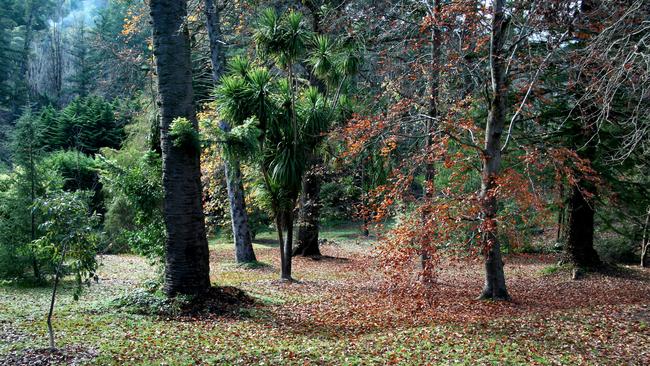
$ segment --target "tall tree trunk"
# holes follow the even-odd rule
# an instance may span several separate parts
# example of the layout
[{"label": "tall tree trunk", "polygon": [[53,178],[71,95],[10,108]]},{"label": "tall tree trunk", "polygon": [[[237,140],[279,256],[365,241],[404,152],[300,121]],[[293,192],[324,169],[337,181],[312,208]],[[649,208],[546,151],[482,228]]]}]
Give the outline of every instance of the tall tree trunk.
[{"label": "tall tree trunk", "polygon": [[[293,220],[291,211],[286,211],[280,210],[276,216],[276,226],[278,237],[278,242],[280,251],[281,267],[281,279],[290,281],[292,280],[291,271],[291,249],[293,237]],[[286,230],[286,236],[282,232]]]},{"label": "tall tree trunk", "polygon": [[650,206],[648,208],[644,225],[643,230],[641,246],[641,259],[640,263],[641,267],[648,267],[650,263],[648,258],[650,250]]},{"label": "tall tree trunk", "polygon": [[594,202],[586,199],[583,190],[589,188],[584,185],[573,187],[568,203],[568,216],[566,252],[568,256],[568,260],[575,266],[583,268],[595,268],[601,265],[599,257],[593,246],[594,230],[594,217],[595,211],[593,206]]},{"label": "tall tree trunk", "polygon": [[227,188],[230,206],[231,217],[233,236],[235,247],[235,258],[238,263],[256,262],[256,258],[252,244],[252,237],[249,230],[248,219],[244,198],[244,194],[242,181],[239,160],[224,163]]},{"label": "tall tree trunk", "polygon": [[[281,259],[283,259],[281,266],[281,278],[285,280],[292,280],[292,255],[293,233],[293,214],[292,210],[288,210],[283,214],[284,220],[284,226],[286,233],[283,244],[281,249],[282,253]],[[295,201],[294,203],[291,207],[295,206]]]},{"label": "tall tree trunk", "polygon": [[561,243],[563,239],[564,228],[565,220],[565,215],[564,194],[564,185],[561,181],[558,188],[558,194],[559,198],[560,206],[558,210],[558,215],[556,237],[556,242]]},{"label": "tall tree trunk", "polygon": [[[235,258],[238,263],[244,263],[257,261],[253,249],[252,240],[245,203],[244,191],[239,160],[233,160],[225,164],[226,180],[229,198],[234,243],[235,247]],[[216,4],[214,0],[205,0],[205,6],[206,26],[208,33],[211,57],[213,82],[217,83],[225,71],[225,53],[222,38],[220,18],[221,7]],[[223,120],[220,127],[225,131],[230,131],[230,126]]]},{"label": "tall tree trunk", "polygon": [[205,0],[205,8],[206,24],[211,56],[212,76],[216,83],[225,71],[225,52],[221,29],[220,16],[222,8],[217,4],[215,4],[215,0]]},{"label": "tall tree trunk", "polygon": [[55,104],[61,108],[63,102],[62,98],[63,84],[63,57],[62,48],[61,29],[62,25],[58,25],[55,23],[52,28],[52,42],[51,46],[52,56],[52,90]]},{"label": "tall tree trunk", "polygon": [[23,48],[20,63],[19,74],[22,79],[26,81],[28,67],[29,63],[29,57],[32,39],[33,29],[33,23],[35,8],[34,10],[34,5],[30,2],[28,13],[28,18],[25,27],[25,34],[23,42]]},{"label": "tall tree trunk", "polygon": [[[361,207],[367,207],[366,179],[365,174],[365,168],[363,162],[360,166],[361,170],[360,179],[361,183],[360,184],[362,192],[361,193]],[[362,216],[362,220],[361,231],[363,236],[367,238],[370,234],[369,229],[368,215],[364,213],[360,216]]]},{"label": "tall tree trunk", "polygon": [[484,254],[485,266],[485,283],[480,299],[505,300],[509,299],[505,281],[503,265],[497,233],[497,201],[494,190],[496,188],[495,179],[500,170],[501,160],[501,149],[500,142],[505,122],[507,90],[506,62],[503,47],[509,22],[504,10],[505,0],[495,0],[493,4],[493,12],[490,51],[490,63],[492,78],[492,94],[485,135],[485,145],[483,153],[483,162],[480,198],[483,223],[483,231],[481,242]]},{"label": "tall tree trunk", "polygon": [[[425,141],[425,148],[428,154],[431,154],[430,150],[434,142],[434,137],[436,125],[439,115],[438,101],[439,93],[441,45],[441,34],[439,25],[436,23],[440,21],[441,5],[439,0],[434,0],[432,5],[433,21],[431,37],[431,55],[429,81],[429,87],[430,91],[429,98],[429,117],[426,123],[426,131],[427,137]],[[429,156],[425,168],[425,200],[431,200],[434,195],[436,169],[433,156]],[[431,255],[427,248],[423,248],[420,255],[421,265],[423,272],[423,278],[428,281],[431,268],[430,262]]]},{"label": "tall tree trunk", "polygon": [[[594,224],[596,187],[585,179],[581,179],[576,186],[572,187],[572,191],[567,204],[566,251],[566,260],[577,267],[594,269],[603,264],[594,248]],[[585,105],[578,105],[582,125],[575,144],[578,155],[592,163],[596,157],[596,141],[592,138],[596,133],[596,122],[592,117],[597,114],[598,107],[595,100],[586,99]],[[594,11],[598,9],[600,1],[585,0],[581,2],[579,23],[580,27],[585,27],[584,31],[585,35],[591,33],[590,22],[598,21],[594,18]],[[577,67],[578,80],[585,88],[589,88],[590,82]],[[589,199],[585,197],[584,193],[595,196]],[[581,39],[578,44],[582,47],[586,47]],[[578,94],[584,93],[584,88]],[[583,94],[578,98],[583,100]]]},{"label": "tall tree trunk", "polygon": [[319,225],[320,203],[319,199],[322,177],[321,165],[322,159],[317,158],[310,164],[311,168],[305,174],[302,181],[302,190],[298,223],[298,230],[296,246],[293,250],[293,255],[310,256],[321,256],[319,248]]},{"label": "tall tree trunk", "polygon": [[189,35],[185,22],[187,14],[187,4],[185,0],[151,0],[150,5],[153,28],[154,54],[156,58],[156,69],[158,77],[158,93],[160,112],[161,145],[163,156],[164,215],[166,229],[166,241],[165,291],[168,296],[174,296],[178,294],[198,294],[210,288],[209,269],[209,253],[202,204],[202,189],[200,179],[200,152],[198,148],[174,147],[169,131],[173,120],[180,117],[187,118],[198,129],[193,102],[192,78]]},{"label": "tall tree trunk", "polygon": [[[296,246],[293,251],[293,255],[310,256],[321,256],[318,241],[319,241],[320,193],[322,182],[324,177],[320,171],[323,161],[320,156],[312,156],[308,161],[306,168],[306,173],[303,177],[302,182],[302,190],[300,200],[300,209],[298,213],[298,230],[296,242]],[[321,10],[317,3],[313,1],[303,1],[302,4],[308,9],[312,19],[312,32],[315,34],[321,34],[320,22],[321,22],[320,12]],[[315,76],[309,65],[303,64],[304,67],[310,70],[309,81],[310,85],[317,88],[321,94],[327,95],[327,86]],[[319,154],[316,151],[312,154]]]}]

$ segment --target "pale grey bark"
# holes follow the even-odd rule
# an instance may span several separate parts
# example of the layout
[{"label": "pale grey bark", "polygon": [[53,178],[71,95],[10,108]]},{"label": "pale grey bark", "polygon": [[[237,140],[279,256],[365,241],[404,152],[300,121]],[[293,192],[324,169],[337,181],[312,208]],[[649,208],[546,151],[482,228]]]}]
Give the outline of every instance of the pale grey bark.
[{"label": "pale grey bark", "polygon": [[490,66],[492,79],[490,107],[485,134],[485,144],[483,154],[483,163],[480,194],[481,212],[485,225],[481,240],[484,252],[485,268],[485,283],[480,299],[507,300],[509,296],[506,287],[503,264],[497,232],[496,216],[497,212],[497,200],[494,192],[496,176],[499,172],[501,164],[501,155],[500,142],[505,123],[507,90],[506,60],[503,48],[508,24],[508,19],[505,13],[505,0],[494,0],[493,7],[492,30],[490,48]]},{"label": "pale grey bark", "polygon": [[230,208],[233,237],[235,248],[235,258],[238,263],[256,262],[256,258],[252,244],[252,237],[250,233],[248,222],[248,216],[246,210],[240,166],[238,159],[224,164]]},{"label": "pale grey bark", "polygon": [[648,258],[650,251],[650,208],[649,206],[646,215],[645,222],[643,228],[642,240],[641,245],[641,261],[640,263],[641,267],[649,267],[650,263],[648,263]]},{"label": "pale grey bark", "polygon": [[[248,216],[245,204],[245,193],[242,180],[240,162],[238,159],[234,159],[224,164],[225,176],[229,199],[233,237],[235,248],[235,258],[238,263],[254,262],[256,259],[252,243],[252,237],[248,221]],[[205,6],[206,26],[208,33],[210,47],[212,70],[212,76],[215,83],[219,81],[225,70],[225,53],[221,30],[220,15],[222,8],[216,4],[214,0],[205,0]],[[223,120],[220,127],[224,130],[229,131],[231,127]]]}]

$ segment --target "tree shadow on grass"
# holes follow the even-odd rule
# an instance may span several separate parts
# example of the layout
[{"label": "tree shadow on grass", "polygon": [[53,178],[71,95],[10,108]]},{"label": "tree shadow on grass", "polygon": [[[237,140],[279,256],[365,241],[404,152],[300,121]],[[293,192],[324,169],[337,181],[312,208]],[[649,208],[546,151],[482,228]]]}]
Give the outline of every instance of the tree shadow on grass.
[{"label": "tree shadow on grass", "polygon": [[324,255],[317,255],[313,256],[306,256],[301,258],[311,259],[313,261],[319,261],[337,263],[346,263],[350,261],[350,258],[332,256]]}]

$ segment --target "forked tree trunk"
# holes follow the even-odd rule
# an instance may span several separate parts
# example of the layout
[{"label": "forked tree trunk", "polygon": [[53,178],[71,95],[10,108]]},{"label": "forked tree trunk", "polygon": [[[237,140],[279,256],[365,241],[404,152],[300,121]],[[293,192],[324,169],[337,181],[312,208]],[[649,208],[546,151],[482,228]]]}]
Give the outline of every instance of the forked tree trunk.
[{"label": "forked tree trunk", "polygon": [[494,190],[496,186],[495,181],[500,169],[501,161],[501,148],[500,143],[505,122],[507,89],[506,64],[503,46],[508,26],[508,21],[504,9],[505,0],[494,0],[493,7],[492,29],[490,49],[490,63],[492,78],[492,96],[485,134],[486,138],[483,154],[483,162],[480,198],[483,223],[483,233],[481,239],[481,246],[484,254],[485,266],[485,285],[479,298],[483,299],[504,300],[509,299],[505,279],[499,241],[497,235],[497,201]]},{"label": "forked tree trunk", "polygon": [[583,192],[591,191],[592,185],[583,184],[580,186],[573,186],[571,194],[568,202],[567,239],[566,248],[567,260],[577,267],[584,268],[597,268],[603,264],[593,246],[594,236],[594,217],[595,213],[593,200],[587,200]]},{"label": "forked tree trunk", "polygon": [[165,255],[165,291],[168,296],[174,296],[178,294],[198,294],[210,288],[209,269],[209,253],[202,204],[202,189],[200,179],[200,150],[194,147],[174,147],[169,131],[173,120],[180,117],[186,118],[198,129],[193,102],[192,78],[189,35],[185,21],[187,14],[187,4],[185,0],[150,0],[150,5],[153,28],[154,54],[156,59],[156,69],[158,77],[158,101],[160,109],[160,127],[163,164],[164,214],[166,232]]},{"label": "forked tree trunk", "polygon": [[310,165],[313,167],[304,175],[302,183],[302,190],[299,214],[298,223],[298,230],[296,246],[293,250],[293,255],[310,256],[321,256],[319,245],[319,225],[320,203],[319,197],[322,178],[321,165],[317,162]]}]

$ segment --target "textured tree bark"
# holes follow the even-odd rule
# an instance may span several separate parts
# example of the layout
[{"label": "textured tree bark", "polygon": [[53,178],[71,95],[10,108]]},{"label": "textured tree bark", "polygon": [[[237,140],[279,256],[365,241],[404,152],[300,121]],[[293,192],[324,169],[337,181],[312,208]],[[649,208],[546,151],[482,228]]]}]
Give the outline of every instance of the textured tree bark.
[{"label": "textured tree bark", "polygon": [[[291,270],[291,246],[293,238],[293,221],[291,212],[283,212],[279,211],[275,218],[281,262],[281,279],[283,280],[292,281]],[[282,234],[285,229],[286,231],[286,236]]]},{"label": "textured tree bark", "polygon": [[[439,117],[438,101],[439,93],[441,45],[441,31],[437,23],[432,26],[431,43],[431,55],[429,81],[430,94],[429,95],[429,117],[426,123],[426,129],[427,137],[425,143],[425,149],[429,151],[434,142],[434,138],[436,123]],[[436,168],[432,156],[425,166],[425,182],[428,186],[425,189],[425,199],[429,200],[433,198],[435,183]],[[430,265],[431,255],[427,248],[423,248],[420,255],[421,267],[423,271],[423,279],[429,280]],[[439,0],[434,0],[432,7],[434,22],[440,21],[441,5]]]},{"label": "textured tree bark", "polygon": [[[252,244],[252,238],[248,221],[248,217],[245,205],[245,199],[241,173],[240,160],[235,160],[225,163],[225,176],[227,185],[229,200],[234,243],[235,247],[235,258],[238,263],[245,263],[257,261]],[[217,83],[225,71],[225,51],[223,45],[220,18],[221,7],[216,4],[214,0],[205,0],[206,29],[207,27],[210,49],[213,81]],[[226,131],[230,131],[230,126],[223,120],[220,127]]]},{"label": "textured tree bark", "polygon": [[225,71],[225,52],[221,29],[220,16],[222,8],[215,4],[215,0],[205,0],[205,6],[206,26],[207,30],[211,56],[212,76],[216,83]]},{"label": "textured tree bark", "polygon": [[165,254],[166,258],[164,290],[169,297],[179,294],[198,294],[210,288],[209,269],[209,253],[202,207],[202,189],[200,179],[200,150],[193,148],[174,147],[169,131],[172,121],[179,117],[187,118],[197,128],[197,123],[193,102],[192,78],[189,35],[185,22],[187,14],[187,3],[183,0],[151,0],[150,5],[153,28],[154,51],[158,80],[158,102],[160,109],[161,144],[163,160],[164,214],[166,230]]},{"label": "textured tree bark", "polygon": [[298,230],[296,246],[293,250],[293,255],[310,256],[322,256],[319,247],[319,225],[320,203],[319,199],[322,177],[320,162],[319,158],[315,163],[311,164],[312,168],[307,172],[303,178],[302,185],[302,190],[298,223]]},{"label": "textured tree bark", "polygon": [[[566,260],[575,266],[586,269],[595,269],[603,264],[593,246],[594,232],[595,201],[593,197],[588,200],[583,193],[589,193],[595,196],[597,192],[595,185],[583,179],[577,185],[573,187],[567,205],[566,244]],[[599,108],[592,101],[587,99],[586,104],[578,106],[583,124],[577,137],[576,148],[579,156],[593,162],[596,156],[596,150],[595,141],[592,137],[597,133],[593,119],[594,111]],[[588,23],[596,21],[593,12],[600,6],[598,1],[585,0],[580,3],[580,11],[579,26],[584,28],[585,34],[591,33]],[[577,70],[578,78],[584,88],[588,88],[591,82],[582,75],[581,70]],[[580,100],[584,96],[580,95]]]},{"label": "textured tree bark", "polygon": [[293,213],[289,211],[285,212],[283,216],[285,220],[284,225],[286,232],[285,240],[282,246],[282,256],[283,260],[281,264],[281,279],[292,281],[292,255],[293,233]]},{"label": "textured tree bark", "polygon": [[233,236],[235,247],[235,258],[238,263],[244,263],[255,262],[256,258],[252,244],[252,237],[250,233],[244,197],[244,193],[241,174],[239,160],[224,163],[225,168],[226,180],[230,207]]},{"label": "textured tree bark", "polygon": [[568,261],[577,267],[589,269],[597,268],[603,264],[593,246],[594,234],[594,218],[595,212],[593,200],[587,200],[582,190],[593,193],[593,185],[583,183],[573,187],[568,203],[567,235],[566,252]]},{"label": "textured tree bark", "polygon": [[[319,241],[320,193],[323,177],[320,171],[323,159],[319,156],[312,156],[308,161],[307,172],[304,176],[302,182],[302,190],[300,200],[300,209],[298,213],[298,231],[296,239],[296,246],[292,252],[292,256],[321,256],[318,241]],[[313,1],[303,1],[302,4],[308,9],[312,19],[311,25],[314,34],[321,34],[320,22],[321,22],[320,12],[321,10],[317,3]],[[309,81],[310,85],[317,88],[321,94],[327,95],[327,86],[320,80],[310,70]],[[304,67],[311,70],[309,65],[303,64]]]},{"label": "textured tree bark", "polygon": [[[558,225],[556,233],[556,242],[561,243],[563,239],[564,230],[563,230],[565,222],[565,207],[563,203],[559,208],[557,224]],[[558,194],[560,202],[564,202],[564,184],[560,183],[558,188],[559,192]]]},{"label": "textured tree bark", "polygon": [[495,179],[500,170],[501,156],[501,149],[500,142],[505,122],[507,89],[506,65],[503,48],[508,22],[504,9],[505,0],[495,0],[493,7],[492,29],[490,49],[490,63],[492,78],[492,95],[486,129],[486,139],[483,154],[483,162],[480,197],[482,218],[484,222],[481,244],[483,249],[485,264],[485,284],[479,299],[508,300],[509,296],[507,291],[499,242],[497,236],[497,200],[494,193]]}]

